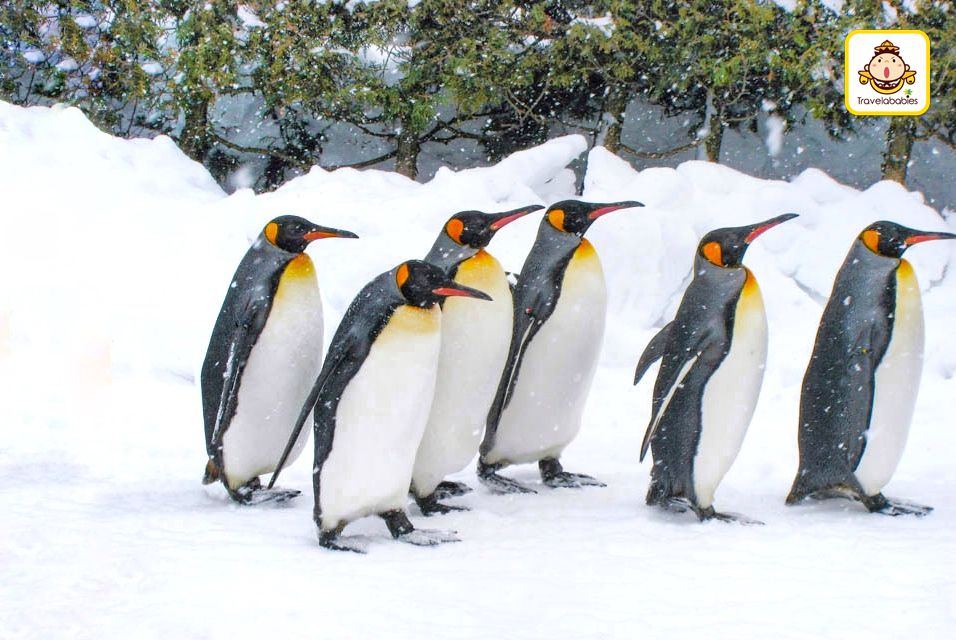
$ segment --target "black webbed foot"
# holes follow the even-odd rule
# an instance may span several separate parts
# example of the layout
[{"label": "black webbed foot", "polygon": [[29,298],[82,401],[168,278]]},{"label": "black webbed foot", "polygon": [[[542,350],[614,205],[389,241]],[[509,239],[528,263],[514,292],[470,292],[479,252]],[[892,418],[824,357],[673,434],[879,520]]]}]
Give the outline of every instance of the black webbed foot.
[{"label": "black webbed foot", "polygon": [[363,538],[340,537],[341,532],[344,528],[340,526],[336,529],[331,531],[319,531],[319,543],[321,547],[337,551],[345,551],[363,554],[367,553],[365,541]]},{"label": "black webbed foot", "polygon": [[920,517],[926,516],[933,511],[933,507],[905,501],[887,498],[880,493],[875,496],[867,496],[862,499],[863,503],[870,512],[892,516],[909,515]]},{"label": "black webbed foot", "polygon": [[285,489],[277,488],[267,489],[262,487],[260,480],[257,476],[235,490],[227,489],[231,498],[238,503],[251,506],[270,502],[279,503],[283,503],[301,495],[301,491],[293,489]]},{"label": "black webbed foot", "polygon": [[447,505],[438,502],[437,491],[423,498],[415,497],[415,501],[419,508],[423,516],[429,516],[437,514],[445,514],[456,511],[469,511],[468,507]]},{"label": "black webbed foot", "polygon": [[426,529],[416,529],[409,520],[404,510],[394,510],[379,514],[385,521],[390,533],[394,539],[418,546],[433,546],[444,543],[460,541],[455,531],[449,531]]},{"label": "black webbed foot", "polygon": [[536,494],[535,490],[525,486],[517,481],[501,476],[496,472],[504,466],[499,464],[492,465],[488,465],[479,460],[477,470],[479,481],[493,492],[500,494],[527,493]]},{"label": "black webbed foot", "polygon": [[584,474],[572,473],[564,471],[562,466],[558,460],[554,458],[547,458],[539,461],[539,469],[544,484],[553,488],[581,488],[585,486],[591,486],[606,487],[606,484],[590,476]]},{"label": "black webbed foot", "polygon": [[710,514],[703,518],[699,512],[698,516],[701,521],[712,519],[724,522],[731,522],[746,526],[763,525],[766,523],[741,514],[726,512],[728,513],[716,512],[712,507],[709,509]]},{"label": "black webbed foot", "polygon": [[471,487],[464,483],[451,481],[441,481],[438,485],[433,493],[435,499],[440,500],[447,499],[451,497],[456,497],[467,494],[473,490]]}]

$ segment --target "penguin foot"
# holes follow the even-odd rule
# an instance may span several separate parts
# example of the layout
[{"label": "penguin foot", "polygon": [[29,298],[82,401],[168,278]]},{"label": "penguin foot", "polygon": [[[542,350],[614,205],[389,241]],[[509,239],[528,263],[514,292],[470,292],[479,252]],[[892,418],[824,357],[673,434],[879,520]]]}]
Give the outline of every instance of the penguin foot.
[{"label": "penguin foot", "polygon": [[419,508],[423,516],[429,516],[437,514],[446,514],[455,511],[469,511],[468,507],[447,505],[438,502],[438,493],[437,491],[423,498],[415,497],[415,501]]},{"label": "penguin foot", "polygon": [[450,481],[442,481],[437,486],[433,494],[436,499],[440,500],[464,495],[474,490],[465,483]]},{"label": "penguin foot", "polygon": [[460,542],[456,531],[448,531],[425,529],[415,529],[404,510],[398,509],[378,514],[384,519],[393,538],[400,541],[419,546],[432,546],[448,542]]},{"label": "penguin foot", "polygon": [[497,472],[504,466],[500,464],[489,465],[485,464],[479,460],[477,470],[479,481],[491,491],[498,494],[525,493],[536,494],[536,491],[516,481],[497,474]]},{"label": "penguin foot", "polygon": [[410,532],[402,534],[396,538],[399,541],[418,546],[435,546],[439,544],[462,541],[457,536],[457,532],[448,530],[420,529],[415,529]]},{"label": "penguin foot", "polygon": [[731,522],[746,526],[760,525],[761,526],[765,524],[764,522],[750,518],[745,515],[727,512],[728,513],[716,512],[711,506],[710,511],[710,515],[702,518],[699,513],[698,516],[702,521],[710,519],[715,519],[724,522]]},{"label": "penguin foot", "polygon": [[336,551],[345,551],[363,554],[367,554],[367,543],[366,539],[359,537],[341,537],[340,535],[342,528],[331,531],[319,531],[319,545],[324,548]]},{"label": "penguin foot", "polygon": [[593,477],[582,474],[566,472],[558,460],[554,458],[547,458],[539,461],[539,469],[544,484],[552,488],[581,488],[585,486],[591,486],[606,487],[607,485]]},{"label": "penguin foot", "polygon": [[243,491],[244,487],[242,487],[232,496],[241,504],[251,506],[272,502],[277,504],[286,502],[300,495],[301,491],[293,489],[282,489],[278,488],[268,489],[258,489],[247,492]]},{"label": "penguin foot", "polygon": [[887,498],[880,493],[875,496],[870,496],[863,498],[863,503],[870,512],[879,513],[890,516],[911,515],[922,517],[927,515],[934,510],[932,507],[915,503]]}]

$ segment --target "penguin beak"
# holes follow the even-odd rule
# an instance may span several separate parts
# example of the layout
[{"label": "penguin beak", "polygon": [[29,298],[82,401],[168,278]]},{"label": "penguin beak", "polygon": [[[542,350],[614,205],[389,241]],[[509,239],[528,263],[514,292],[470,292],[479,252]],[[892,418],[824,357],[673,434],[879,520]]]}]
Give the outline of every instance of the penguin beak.
[{"label": "penguin beak", "polygon": [[795,213],[787,213],[755,225],[745,239],[745,243],[748,244],[752,243],[755,239],[767,231],[780,224],[799,216]]},{"label": "penguin beak", "polygon": [[907,247],[927,241],[949,239],[956,239],[956,234],[944,232],[930,232],[920,231],[906,238],[904,242]]},{"label": "penguin beak", "polygon": [[643,203],[636,201],[625,201],[621,202],[599,205],[587,215],[589,219],[594,220],[609,213],[622,209],[640,207],[644,207]]},{"label": "penguin beak", "polygon": [[309,242],[316,240],[327,238],[344,238],[357,239],[358,237],[355,233],[348,231],[325,227],[317,226],[303,235],[303,239]]},{"label": "penguin beak", "polygon": [[450,279],[445,286],[438,287],[432,290],[435,295],[446,297],[464,297],[475,298],[483,300],[491,301],[492,299],[488,294],[476,289],[462,285]]},{"label": "penguin beak", "polygon": [[491,230],[497,231],[508,224],[535,211],[545,208],[540,205],[532,205],[505,212],[498,214],[496,219],[490,226]]}]

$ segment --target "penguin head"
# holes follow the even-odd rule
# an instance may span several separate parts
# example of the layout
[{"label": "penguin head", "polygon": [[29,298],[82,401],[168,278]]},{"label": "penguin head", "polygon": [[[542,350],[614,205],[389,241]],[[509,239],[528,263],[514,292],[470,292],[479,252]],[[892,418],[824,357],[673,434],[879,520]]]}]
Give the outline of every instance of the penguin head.
[{"label": "penguin head", "polygon": [[927,241],[945,239],[956,239],[956,234],[944,232],[924,231],[914,229],[889,221],[879,221],[870,225],[860,233],[859,239],[869,250],[878,255],[893,258],[900,258],[909,246]]},{"label": "penguin head", "polygon": [[397,266],[394,270],[395,283],[400,293],[410,305],[426,308],[442,302],[447,298],[456,296],[476,298],[484,300],[491,300],[490,296],[481,291],[463,285],[448,277],[442,269],[429,263],[419,260],[409,260]]},{"label": "penguin head", "polygon": [[796,213],[788,213],[756,224],[738,227],[731,227],[718,229],[708,232],[701,240],[698,247],[699,255],[716,266],[723,268],[731,268],[740,267],[745,253],[750,244],[759,236],[770,229],[784,222],[797,217]]},{"label": "penguin head", "polygon": [[443,233],[457,245],[466,246],[476,250],[482,249],[488,245],[496,232],[508,224],[530,213],[545,208],[540,205],[532,205],[500,213],[486,213],[478,211],[465,211],[457,213],[450,218],[444,226]]},{"label": "penguin head", "polygon": [[606,214],[617,210],[644,206],[643,203],[635,201],[625,201],[613,203],[590,203],[574,200],[568,200],[552,204],[546,214],[545,218],[550,226],[563,233],[582,236],[596,219]]},{"label": "penguin head", "polygon": [[329,237],[348,238],[359,238],[352,232],[317,225],[303,218],[292,215],[284,215],[275,218],[264,227],[262,234],[266,241],[284,251],[292,253],[303,253],[311,241]]}]

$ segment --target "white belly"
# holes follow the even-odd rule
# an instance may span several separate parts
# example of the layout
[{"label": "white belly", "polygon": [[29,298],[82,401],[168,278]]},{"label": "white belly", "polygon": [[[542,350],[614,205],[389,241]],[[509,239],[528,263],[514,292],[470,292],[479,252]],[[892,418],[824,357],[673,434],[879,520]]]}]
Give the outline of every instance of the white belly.
[{"label": "white belly", "polygon": [[430,495],[445,476],[463,469],[477,453],[487,417],[507,355],[511,336],[513,317],[512,296],[503,270],[498,262],[487,253],[479,260],[489,262],[476,269],[465,263],[456,275],[456,281],[488,293],[494,299],[490,302],[476,302],[468,299],[450,298],[445,303],[442,316],[442,341],[435,392],[428,423],[417,453],[413,475],[413,487],[419,497]]},{"label": "white belly", "polygon": [[[266,323],[251,353],[240,382],[236,413],[223,437],[223,464],[229,486],[235,489],[251,479],[274,470],[290,436],[295,422],[320,371],[323,340],[323,323],[321,301],[314,272],[305,277],[283,279]],[[291,464],[301,453],[308,439],[309,429],[303,429],[286,464]]]},{"label": "white belly", "polygon": [[602,341],[606,317],[606,288],[603,273],[596,255],[590,249],[590,255],[572,260],[566,271],[559,300],[553,313],[530,343],[523,358],[511,402],[503,412],[497,429],[494,446],[486,457],[488,463],[522,463],[558,456],[579,432],[584,407],[596,368]]},{"label": "white belly", "polygon": [[323,530],[329,530],[363,516],[404,508],[410,484],[415,455],[424,431],[434,391],[441,337],[441,311],[437,306],[427,311],[404,306],[398,308],[385,328],[375,341],[364,363],[346,388],[338,405],[332,448],[321,469],[319,502]]},{"label": "white belly", "polygon": [[866,442],[862,457],[854,473],[867,495],[876,495],[888,483],[898,464],[904,449],[914,409],[921,376],[924,345],[924,327],[920,293],[917,281],[908,262],[902,260],[897,272],[897,298],[893,329],[887,350],[876,371],[873,406],[869,428],[865,434]]},{"label": "white belly", "polygon": [[761,294],[753,275],[749,275],[737,305],[730,351],[707,382],[702,399],[701,414],[701,431],[694,463],[694,486],[699,506],[705,508],[711,506],[716,488],[737,457],[757,403],[764,373],[767,354],[767,322]]}]

